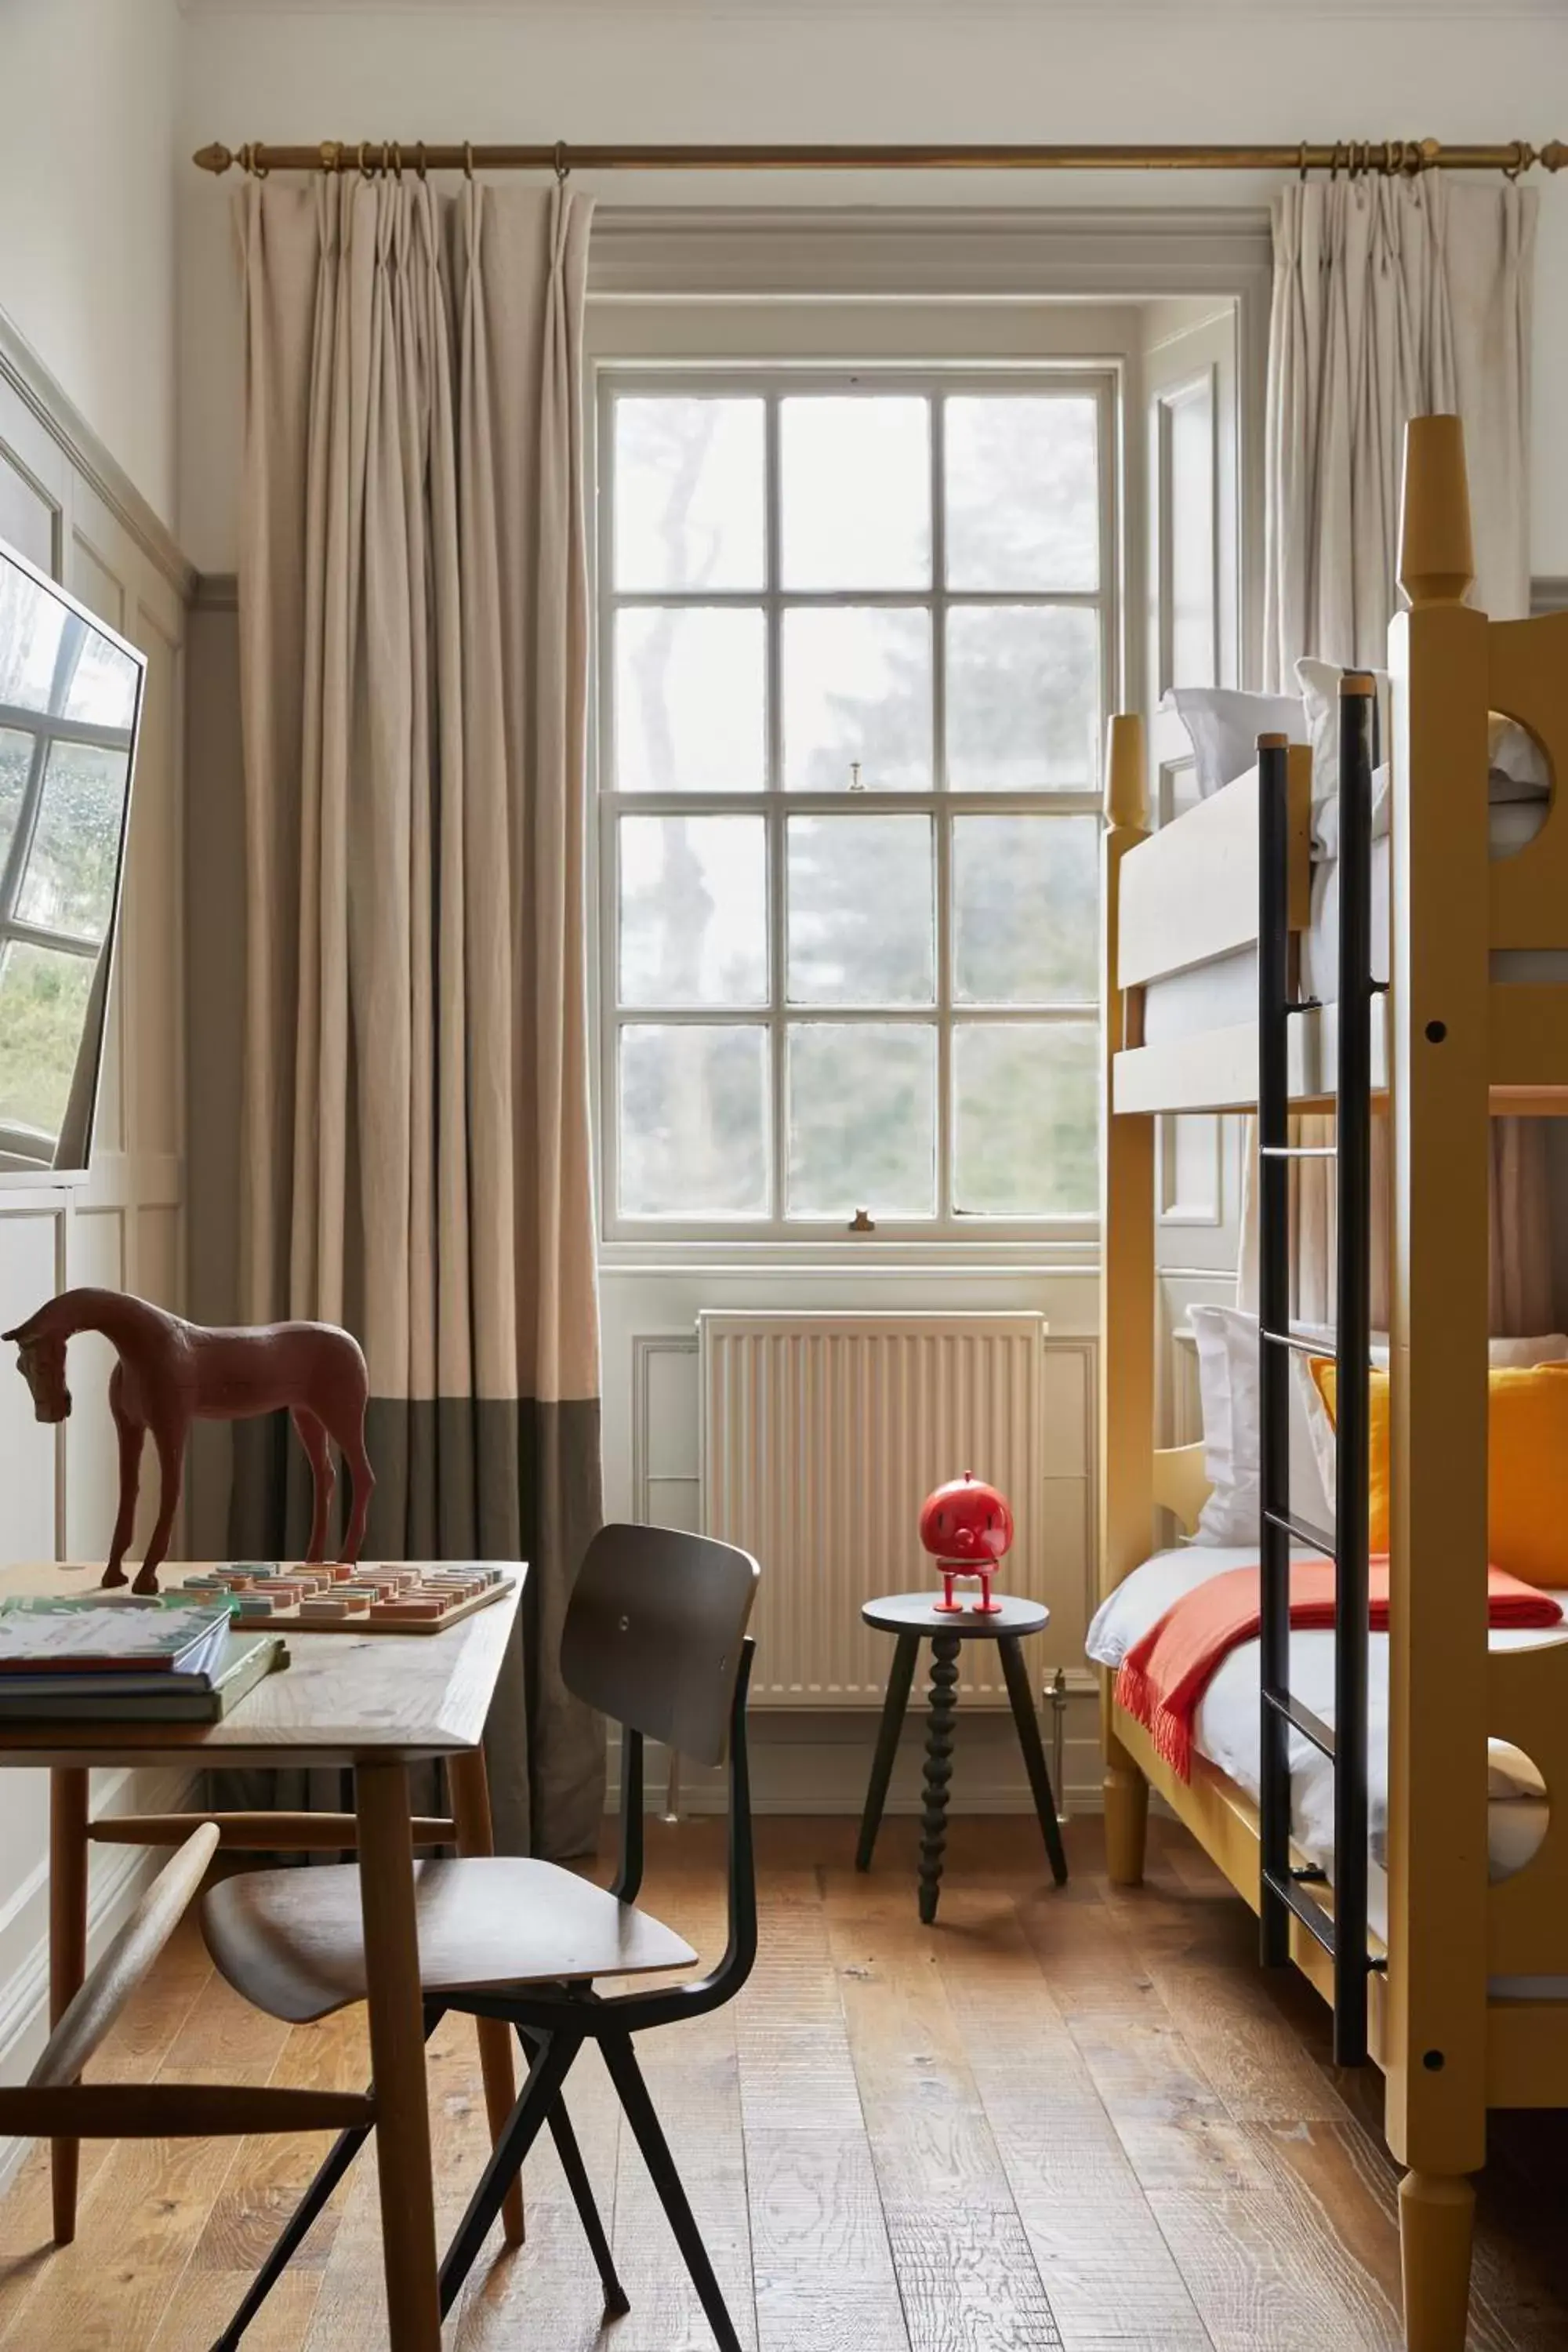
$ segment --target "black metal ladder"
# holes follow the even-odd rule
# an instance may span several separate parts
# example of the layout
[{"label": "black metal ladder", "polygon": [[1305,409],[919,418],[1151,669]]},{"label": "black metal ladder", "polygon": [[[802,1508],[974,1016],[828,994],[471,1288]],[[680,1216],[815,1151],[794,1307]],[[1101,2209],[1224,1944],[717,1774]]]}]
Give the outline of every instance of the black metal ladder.
[{"label": "black metal ladder", "polygon": [[[1367,2058],[1368,1978],[1375,1965],[1367,1955],[1367,1733],[1369,1617],[1368,1509],[1370,1304],[1372,777],[1376,700],[1371,676],[1355,672],[1343,679],[1340,702],[1338,1040],[1336,1144],[1301,1148],[1289,1143],[1289,1021],[1317,1005],[1293,998],[1290,965],[1289,755],[1284,737],[1259,739],[1258,1152],[1261,1475],[1260,1951],[1266,1966],[1288,1962],[1292,1916],[1326,1948],[1333,1962],[1333,2055],[1337,2064],[1362,2064]],[[1336,1176],[1336,1497],[1332,1533],[1310,1527],[1293,1514],[1289,1483],[1290,1352],[1319,1351],[1290,1330],[1290,1165],[1300,1159],[1333,1159]],[[1289,1685],[1289,1543],[1293,1538],[1336,1563],[1335,1721],[1331,1727],[1292,1695]],[[1308,1890],[1326,1874],[1291,1863],[1289,1738],[1294,1728],[1334,1765],[1334,1876],[1332,1913]]]}]

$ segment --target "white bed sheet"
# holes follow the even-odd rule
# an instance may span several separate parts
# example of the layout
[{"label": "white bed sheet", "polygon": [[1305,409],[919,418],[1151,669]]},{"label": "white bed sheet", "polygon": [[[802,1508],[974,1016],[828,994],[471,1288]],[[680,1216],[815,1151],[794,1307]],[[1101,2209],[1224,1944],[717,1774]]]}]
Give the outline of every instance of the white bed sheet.
[{"label": "white bed sheet", "polygon": [[[1229,1569],[1257,1565],[1257,1549],[1193,1545],[1156,1555],[1137,1570],[1101,1604],[1089,1629],[1086,1646],[1092,1661],[1115,1669],[1128,1651],[1182,1595]],[[1194,1723],[1196,1748],[1256,1802],[1259,1792],[1259,1644],[1254,1640],[1233,1650],[1218,1668],[1199,1705]],[[1500,1742],[1490,1743],[1489,1874],[1494,1882],[1524,1866],[1544,1838],[1549,1811],[1527,1762]],[[1369,1921],[1380,1935],[1386,1933],[1387,1891],[1384,1869],[1387,1822],[1388,1636],[1371,1636],[1368,1685]],[[1291,1733],[1292,1833],[1309,1859],[1333,1877],[1333,1767],[1301,1734]],[[1291,1632],[1289,1686],[1297,1697],[1331,1726],[1334,1719],[1334,1643],[1329,1632]],[[1568,1977],[1493,1979],[1490,1990],[1497,1998],[1568,1998]],[[1568,1641],[1568,1592],[1558,1592],[1565,1622],[1553,1629],[1492,1630],[1489,1644],[1496,1650]]]},{"label": "white bed sheet", "polygon": [[[1243,1025],[1257,1019],[1257,950],[1248,947],[1149,983],[1144,990],[1142,1034],[1145,1045],[1155,1045],[1212,1029]],[[1313,866],[1310,928],[1302,938],[1301,992],[1327,1004],[1338,999],[1339,872],[1336,858],[1317,856]],[[1373,977],[1381,982],[1389,979],[1390,842],[1385,835],[1373,841],[1372,933]],[[1558,950],[1502,951],[1492,959],[1492,977],[1498,981],[1560,984],[1568,981],[1568,956]],[[1521,849],[1541,828],[1540,803],[1496,803],[1489,811],[1489,837],[1494,855]]]}]

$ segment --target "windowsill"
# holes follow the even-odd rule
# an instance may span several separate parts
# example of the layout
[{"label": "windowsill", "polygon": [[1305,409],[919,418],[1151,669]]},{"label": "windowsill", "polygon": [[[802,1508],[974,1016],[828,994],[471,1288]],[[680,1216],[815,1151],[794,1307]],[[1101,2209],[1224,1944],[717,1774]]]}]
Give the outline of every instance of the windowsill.
[{"label": "windowsill", "polygon": [[1070,1239],[989,1235],[965,1239],[894,1239],[816,1237],[753,1239],[716,1234],[701,1238],[662,1240],[657,1237],[600,1241],[598,1257],[600,1276],[613,1277],[660,1273],[790,1271],[811,1272],[847,1280],[908,1276],[910,1272],[972,1279],[982,1274],[1097,1276],[1101,1256],[1097,1232]]}]

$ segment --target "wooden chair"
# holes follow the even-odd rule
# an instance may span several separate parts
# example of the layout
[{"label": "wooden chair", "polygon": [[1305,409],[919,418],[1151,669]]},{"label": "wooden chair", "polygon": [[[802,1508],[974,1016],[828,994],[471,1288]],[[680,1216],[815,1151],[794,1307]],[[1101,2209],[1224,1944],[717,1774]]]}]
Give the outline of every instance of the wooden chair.
[{"label": "wooden chair", "polygon": [[[562,2087],[584,2042],[597,2042],[721,2352],[742,2349],[634,2053],[633,2033],[718,2009],[737,1995],[754,1964],[757,1928],[745,1716],[752,1643],[744,1636],[760,1570],[748,1554],[707,1538],[653,1528],[610,1526],[592,1543],[572,1593],[560,1658],[568,1688],[621,1726],[620,1860],[607,1892],[553,1864],[489,1857],[416,1864],[416,1907],[427,2035],[448,2010],[510,2021],[531,2063],[528,2077],[440,2268],[441,2312],[447,2313],[540,2129],[548,2124],[601,2277],[607,2317],[629,2310],[567,2113]],[[350,1865],[239,1874],[214,1888],[202,1907],[206,1943],[221,1973],[257,2007],[291,2022],[316,2020],[363,1996],[365,1978],[357,1869]],[[699,1979],[604,1997],[592,1980],[689,1966],[698,1957],[683,1940],[635,1905],[644,1869],[643,1745],[648,1737],[706,1764],[729,1759],[729,1939],[722,1959]],[[214,2352],[231,2352],[368,2136],[363,2124],[342,2132]]]}]

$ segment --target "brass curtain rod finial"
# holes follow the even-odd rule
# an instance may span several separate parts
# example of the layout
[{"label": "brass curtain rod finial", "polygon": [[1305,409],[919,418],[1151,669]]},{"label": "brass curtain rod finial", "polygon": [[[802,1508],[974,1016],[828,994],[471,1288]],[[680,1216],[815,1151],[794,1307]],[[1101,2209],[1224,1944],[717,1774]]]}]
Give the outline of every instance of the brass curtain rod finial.
[{"label": "brass curtain rod finial", "polygon": [[222,175],[231,168],[236,160],[231,151],[220,142],[213,142],[197,151],[193,159],[198,168],[216,175]]}]

